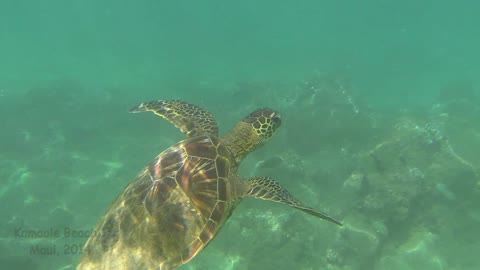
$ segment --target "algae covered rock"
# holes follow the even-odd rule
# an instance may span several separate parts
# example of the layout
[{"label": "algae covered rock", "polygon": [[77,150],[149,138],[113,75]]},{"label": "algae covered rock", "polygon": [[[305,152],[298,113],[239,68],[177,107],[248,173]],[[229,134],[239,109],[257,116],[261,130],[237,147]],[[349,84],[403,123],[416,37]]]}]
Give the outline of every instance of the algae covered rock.
[{"label": "algae covered rock", "polygon": [[386,269],[393,270],[414,270],[418,269],[429,270],[440,270],[449,269],[441,257],[437,252],[435,247],[437,236],[428,231],[419,231],[414,233],[404,242],[398,247],[392,248],[392,251],[382,257],[379,261],[375,268],[377,270],[382,270]]}]

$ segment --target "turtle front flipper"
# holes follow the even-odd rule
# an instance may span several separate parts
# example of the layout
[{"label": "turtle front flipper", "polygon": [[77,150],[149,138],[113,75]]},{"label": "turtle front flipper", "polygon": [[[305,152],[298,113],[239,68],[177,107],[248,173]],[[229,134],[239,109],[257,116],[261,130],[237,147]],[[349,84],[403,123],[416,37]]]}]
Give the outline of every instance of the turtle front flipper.
[{"label": "turtle front flipper", "polygon": [[270,178],[266,177],[255,177],[247,180],[247,187],[244,196],[253,197],[259,199],[281,203],[285,204],[317,217],[331,222],[341,226],[342,223],[327,215],[311,208],[305,206],[276,181]]},{"label": "turtle front flipper", "polygon": [[160,116],[169,121],[189,137],[193,137],[197,136],[206,135],[218,136],[218,129],[217,124],[211,113],[191,104],[178,100],[157,100],[159,101],[145,102],[138,105],[129,110],[129,112],[136,113],[141,112],[150,111]]}]

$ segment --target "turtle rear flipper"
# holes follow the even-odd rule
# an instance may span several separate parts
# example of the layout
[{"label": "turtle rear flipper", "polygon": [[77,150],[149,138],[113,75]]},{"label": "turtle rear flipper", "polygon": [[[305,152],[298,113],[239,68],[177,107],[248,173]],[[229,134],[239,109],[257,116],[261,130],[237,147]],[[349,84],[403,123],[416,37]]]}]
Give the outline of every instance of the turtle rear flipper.
[{"label": "turtle rear flipper", "polygon": [[197,106],[178,100],[157,100],[159,101],[145,102],[138,105],[129,110],[129,112],[134,113],[150,111],[160,116],[169,121],[178,128],[188,137],[192,137],[204,135],[218,136],[218,129],[217,124],[211,113]]},{"label": "turtle rear flipper", "polygon": [[285,204],[292,207],[300,210],[309,214],[336,224],[342,226],[342,223],[329,216],[328,215],[313,209],[305,206],[298,200],[292,195],[282,186],[277,182],[271,178],[265,177],[255,177],[247,180],[247,188],[244,196],[253,197],[259,199],[281,203]]}]

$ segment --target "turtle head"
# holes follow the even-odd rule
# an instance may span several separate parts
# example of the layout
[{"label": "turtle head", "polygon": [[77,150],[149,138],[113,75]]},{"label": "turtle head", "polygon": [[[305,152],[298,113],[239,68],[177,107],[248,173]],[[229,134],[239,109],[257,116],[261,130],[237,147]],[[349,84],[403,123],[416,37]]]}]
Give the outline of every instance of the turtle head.
[{"label": "turtle head", "polygon": [[262,144],[272,137],[272,136],[281,124],[281,118],[279,113],[267,108],[263,108],[255,111],[251,113],[241,121],[251,126],[254,132],[258,135],[259,141],[258,143]]},{"label": "turtle head", "polygon": [[269,140],[281,124],[281,118],[279,113],[267,108],[262,108],[251,113],[241,121],[237,125],[234,130],[223,138],[224,142],[236,159],[239,162],[249,153]]}]

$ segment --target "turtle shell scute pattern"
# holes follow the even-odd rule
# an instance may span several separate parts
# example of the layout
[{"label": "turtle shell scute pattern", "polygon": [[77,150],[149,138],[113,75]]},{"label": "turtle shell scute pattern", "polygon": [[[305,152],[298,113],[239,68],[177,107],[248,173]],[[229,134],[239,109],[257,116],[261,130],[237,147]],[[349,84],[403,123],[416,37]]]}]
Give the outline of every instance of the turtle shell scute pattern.
[{"label": "turtle shell scute pattern", "polygon": [[86,254],[79,269],[153,269],[173,269],[189,261],[208,244],[231,213],[233,197],[233,188],[230,179],[230,153],[215,137],[201,136],[181,141],[158,155],[125,190],[113,204],[95,230],[101,232],[90,238],[85,248]]},{"label": "turtle shell scute pattern", "polygon": [[[174,218],[176,225],[174,229],[180,234],[184,235],[184,247],[181,258],[183,264],[195,256],[213,237],[229,215],[228,202],[231,198],[231,186],[227,178],[230,171],[230,152],[215,138],[207,136],[202,136],[185,140],[172,147],[149,166],[149,170],[153,183],[151,191],[145,202],[146,207],[152,215],[165,219],[165,208],[174,207],[176,211],[170,213],[168,219]],[[150,203],[153,207],[147,207]]]}]

